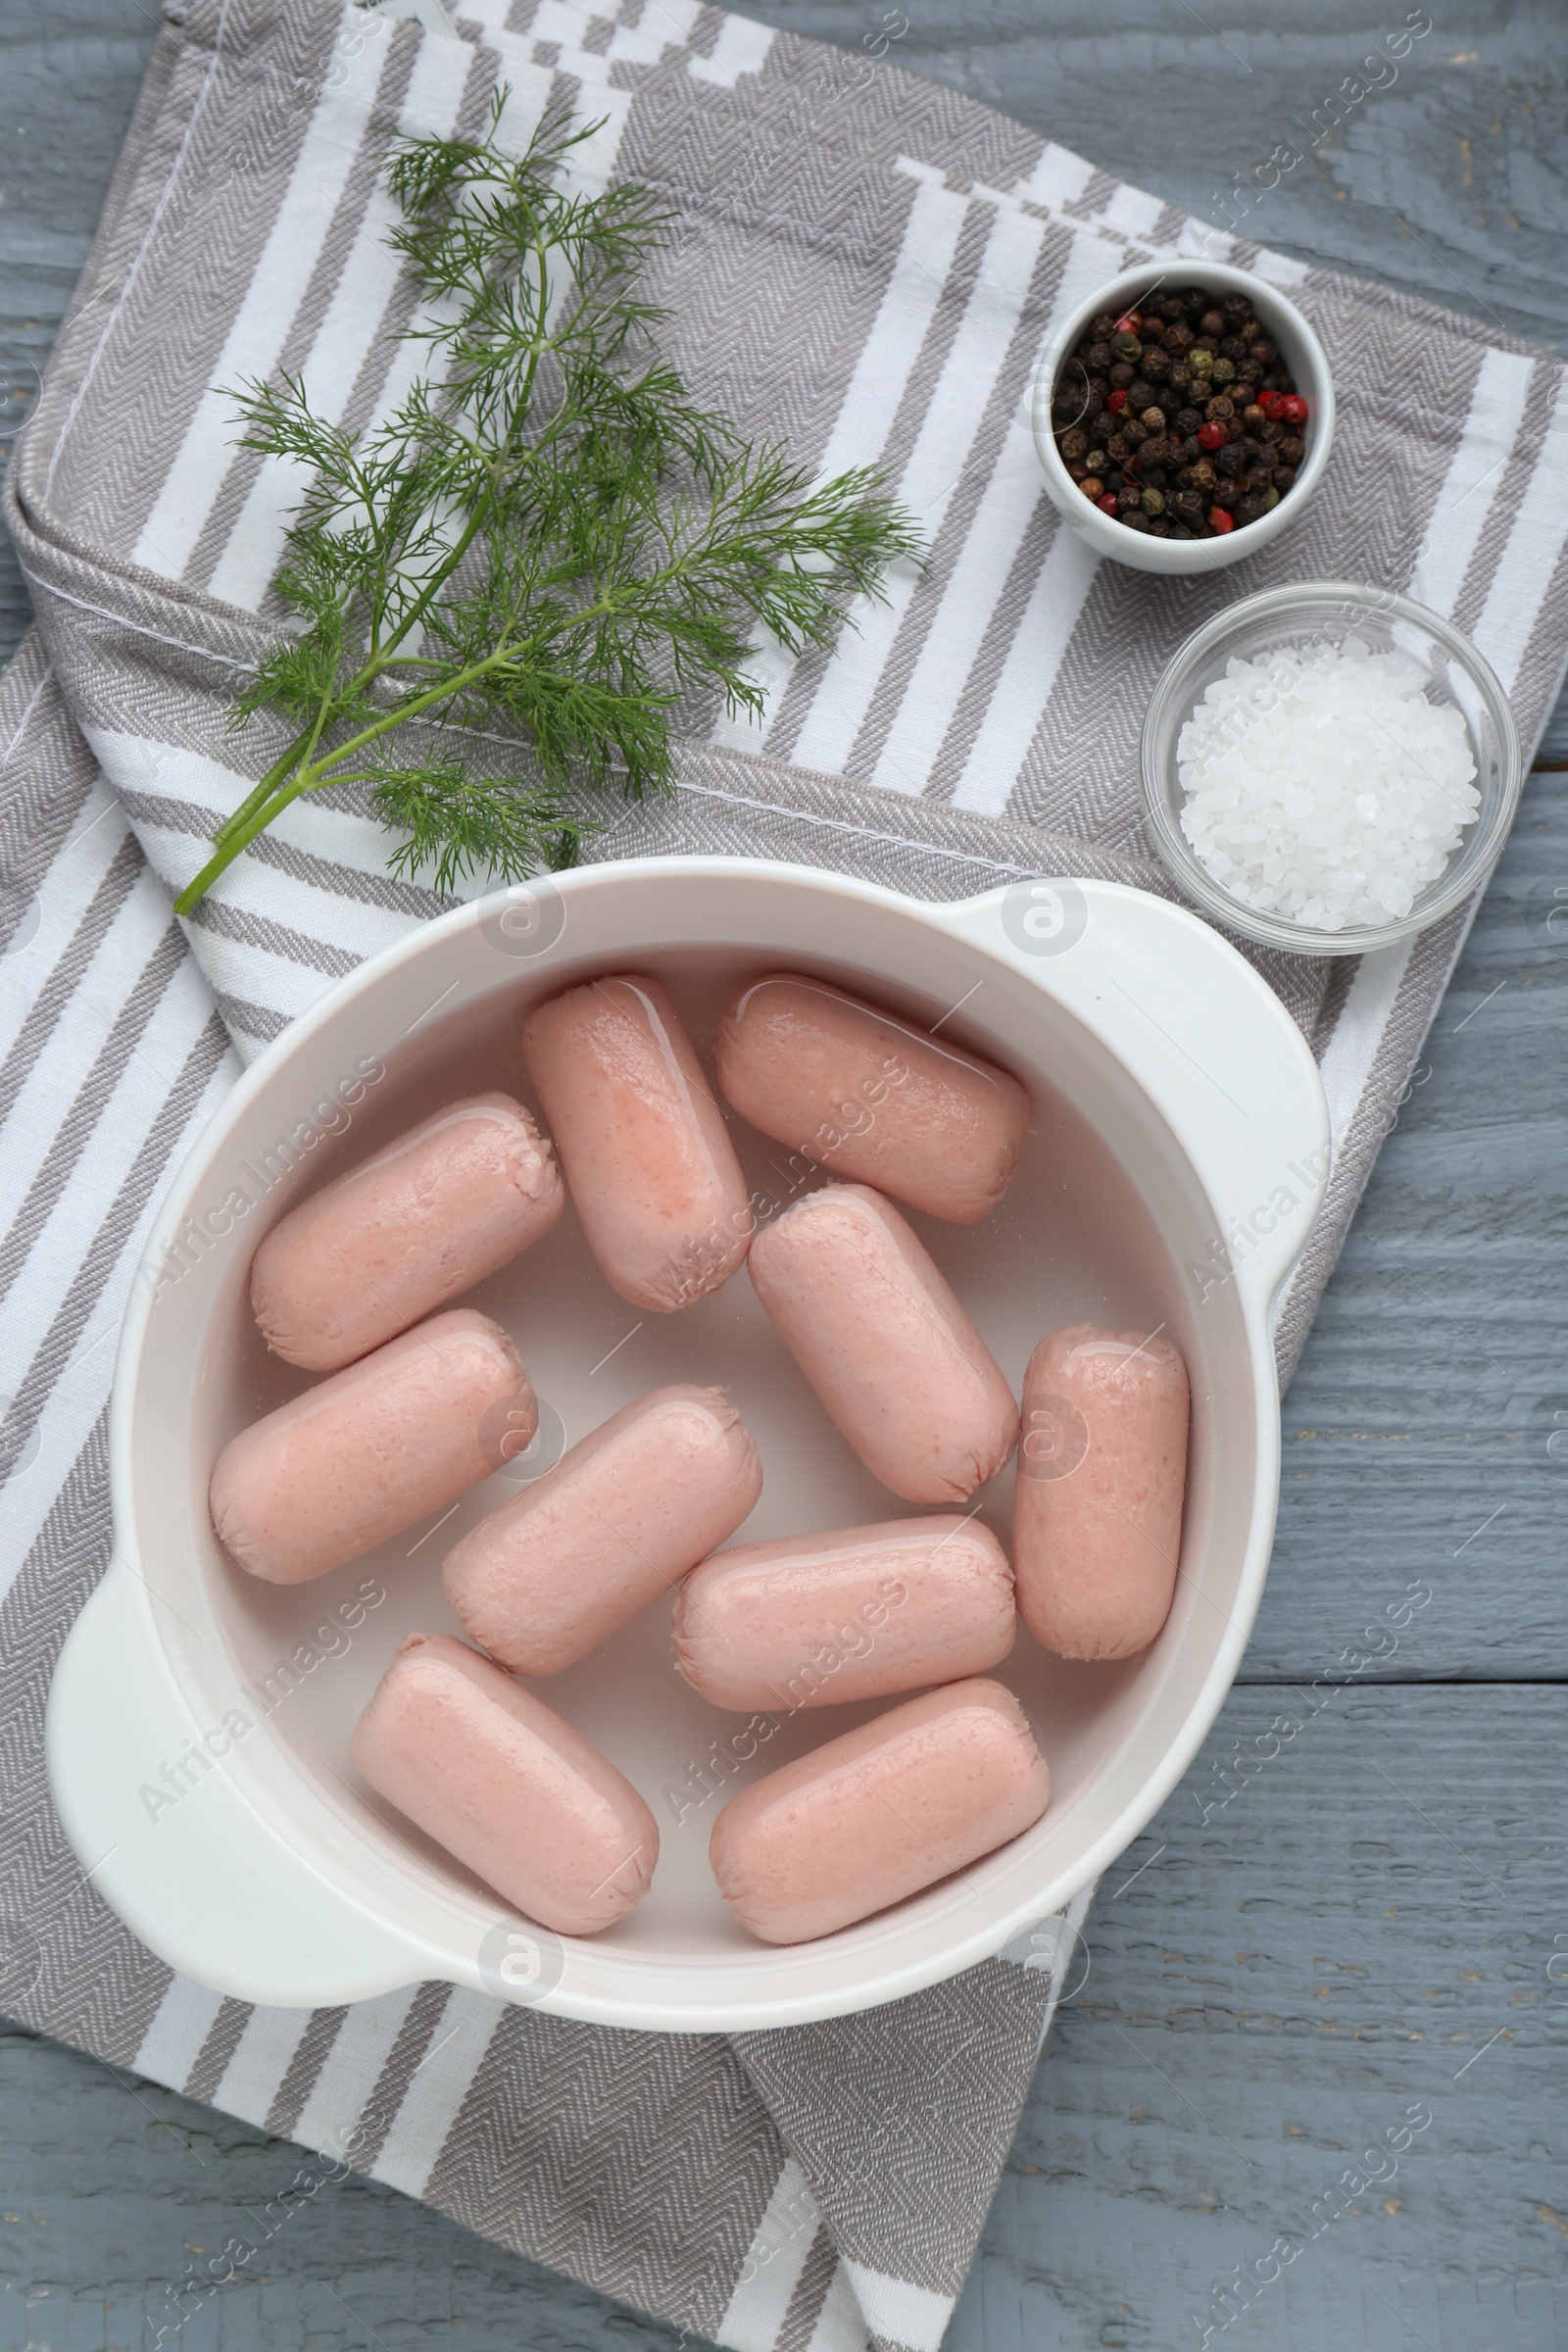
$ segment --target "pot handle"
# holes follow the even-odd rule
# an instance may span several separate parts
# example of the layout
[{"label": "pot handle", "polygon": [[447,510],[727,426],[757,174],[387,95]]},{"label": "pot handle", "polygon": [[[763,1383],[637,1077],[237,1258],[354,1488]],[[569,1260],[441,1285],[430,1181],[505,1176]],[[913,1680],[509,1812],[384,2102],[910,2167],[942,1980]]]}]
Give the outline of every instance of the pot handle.
[{"label": "pot handle", "polygon": [[[1207,1193],[1216,1220],[1207,1255],[1215,1280],[1231,1281],[1265,1323],[1309,1236],[1327,1184],[1331,1126],[1321,1077],[1306,1041],[1275,992],[1217,930],[1180,906],[1123,885],[1091,880],[1029,878],[941,909],[949,929],[1007,963],[1074,1014],[1131,1073],[1181,1141]],[[1206,1266],[1189,1269],[1201,1298]]]},{"label": "pot handle", "polygon": [[289,2007],[331,2005],[405,1986],[428,1974],[427,1956],[391,1934],[287,1845],[234,1787],[220,1759],[201,1764],[204,1735],[209,1757],[232,1735],[195,1720],[170,1674],[150,1616],[159,1602],[118,1554],[69,1635],[54,1675],[46,1710],[45,1746],[51,1792],[66,1835],[95,1887],[156,1956],[202,1984],[233,1997]]}]

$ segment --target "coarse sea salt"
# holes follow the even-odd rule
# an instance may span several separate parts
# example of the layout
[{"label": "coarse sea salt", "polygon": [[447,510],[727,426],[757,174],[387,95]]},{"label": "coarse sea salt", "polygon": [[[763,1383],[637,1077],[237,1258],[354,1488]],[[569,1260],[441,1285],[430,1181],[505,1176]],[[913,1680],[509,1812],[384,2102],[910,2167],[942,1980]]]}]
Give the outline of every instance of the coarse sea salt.
[{"label": "coarse sea salt", "polygon": [[1325,931],[1384,923],[1407,915],[1418,894],[1441,874],[1481,805],[1468,735],[1459,710],[1424,699],[1425,673],[1413,660],[1350,636],[1336,647],[1283,648],[1228,663],[1225,677],[1212,681],[1177,740],[1178,772],[1185,795],[1181,828],[1206,870],[1233,898],[1250,907]]}]

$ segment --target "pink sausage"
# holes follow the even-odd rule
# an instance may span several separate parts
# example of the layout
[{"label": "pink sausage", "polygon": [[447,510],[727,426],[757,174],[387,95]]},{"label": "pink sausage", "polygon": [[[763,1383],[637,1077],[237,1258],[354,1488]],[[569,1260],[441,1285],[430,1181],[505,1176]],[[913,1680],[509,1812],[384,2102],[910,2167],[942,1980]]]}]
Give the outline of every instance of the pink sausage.
[{"label": "pink sausage", "polygon": [[753,1224],[748,1193],[723,1118],[680,1016],[657,980],[618,974],[572,989],[535,1008],[526,1025],[523,1051],[591,1249],[612,1287],[635,1305],[657,1311],[672,1311],[719,1288],[745,1257]]},{"label": "pink sausage", "polygon": [[224,1546],[241,1567],[270,1582],[292,1585],[324,1574],[447,1505],[501,1465],[504,1453],[486,1453],[487,1418],[528,1443],[538,1422],[533,1393],[515,1348],[501,1327],[472,1309],[454,1309],[421,1324],[278,1408],[232,1439],[219,1457],[209,1490],[213,1523]]},{"label": "pink sausage", "polygon": [[745,1545],[709,1558],[687,1578],[676,1599],[674,1632],[679,1671],[712,1704],[733,1709],[795,1708],[865,1699],[977,1674],[999,1664],[1012,1647],[1016,1627],[1011,1569],[999,1542],[978,1520],[936,1515]]},{"label": "pink sausage", "polygon": [[835,1185],[808,1195],[759,1234],[751,1252],[750,1273],[759,1298],[840,1431],[877,1479],[906,1500],[931,1504],[959,1502],[1004,1466],[1017,1442],[1017,1410],[1004,1376],[935,1263],[897,1209],[867,1187]]},{"label": "pink sausage", "polygon": [[821,1936],[876,1913],[959,1870],[1034,1826],[1050,1802],[1050,1775],[1019,1703],[1003,1685],[974,1679],[924,1693],[768,1775],[728,1801],[714,1824],[709,1855],[721,1894],[741,1923],[768,1944],[795,1943]]},{"label": "pink sausage", "polygon": [[542,1675],[559,1671],[585,1655],[678,1580],[747,1518],[761,1491],[762,1475],[756,1445],[722,1390],[677,1385],[655,1391],[622,1409],[568,1451],[554,1468],[481,1521],[450,1551],[443,1571],[447,1596],[470,1637],[514,1672]]},{"label": "pink sausage", "polygon": [[648,1805],[615,1767],[542,1700],[452,1637],[414,1635],[401,1645],[357,1728],[351,1744],[355,1765],[372,1788],[524,1915],[563,1935],[591,1935],[632,1909],[650,1884],[658,1854],[658,1832]]},{"label": "pink sausage", "polygon": [[1047,1648],[1072,1659],[1120,1659],[1148,1647],[1163,1626],[1173,1598],[1180,1553],[1189,1430],[1189,1380],[1181,1353],[1168,1339],[1079,1325],[1047,1336],[1034,1350],[1026,1374],[1013,1529],[1018,1606],[1025,1623]]},{"label": "pink sausage", "polygon": [[830,1167],[836,1175],[870,1185],[935,1216],[972,1223],[995,1211],[1016,1167],[1029,1127],[1028,1094],[1014,1077],[823,982],[792,974],[772,974],[745,988],[725,1013],[714,1047],[718,1084],[730,1106],[768,1136]]},{"label": "pink sausage", "polygon": [[556,1224],[565,1194],[550,1149],[526,1109],[499,1092],[453,1102],[317,1193],[286,1216],[263,1241],[251,1268],[251,1302],[269,1347],[287,1361],[314,1370],[336,1370],[428,1315],[509,1261]]}]

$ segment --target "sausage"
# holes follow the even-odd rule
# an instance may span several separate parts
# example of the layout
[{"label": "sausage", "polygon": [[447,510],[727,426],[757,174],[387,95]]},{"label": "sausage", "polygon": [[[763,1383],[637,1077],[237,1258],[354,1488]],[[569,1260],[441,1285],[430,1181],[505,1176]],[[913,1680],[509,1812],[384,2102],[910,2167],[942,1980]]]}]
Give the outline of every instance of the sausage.
[{"label": "sausage", "polygon": [[1005,1464],[1017,1439],[1017,1411],[1004,1378],[953,1292],[901,1213],[868,1187],[834,1185],[806,1196],[760,1233],[751,1250],[750,1272],[757,1295],[840,1431],[877,1479],[908,1501],[931,1504],[959,1502]]},{"label": "sausage", "polygon": [[237,1565],[270,1583],[294,1584],[324,1574],[451,1502],[501,1465],[482,1448],[487,1414],[529,1443],[538,1420],[533,1393],[515,1348],[504,1330],[474,1309],[454,1309],[431,1319],[305,1392],[236,1436],[221,1451],[212,1476],[210,1497],[214,1529]]},{"label": "sausage", "polygon": [[978,1678],[921,1694],[766,1776],[733,1797],[717,1816],[710,1843],[710,1860],[722,1896],[742,1924],[764,1942],[784,1945],[826,1936],[940,1881],[1030,1828],[1044,1814],[1050,1798],[1050,1775],[1019,1703],[1003,1685]]},{"label": "sausage", "polygon": [[557,1465],[472,1528],[451,1550],[442,1570],[448,1599],[473,1641],[514,1671],[537,1676],[557,1672],[581,1658],[666,1590],[737,1528],[755,1506],[763,1481],[756,1445],[722,1390],[678,1384],[655,1391],[617,1412],[567,1452]]},{"label": "sausage", "polygon": [[493,1093],[454,1102],[318,1192],[283,1218],[262,1243],[252,1263],[251,1298],[257,1320],[270,1349],[293,1364],[317,1371],[336,1371],[437,1309],[503,1265],[553,1227],[564,1206],[564,1190],[546,1142],[522,1105],[505,1094]]},{"label": "sausage", "polygon": [[1190,1410],[1188,1374],[1181,1353],[1167,1337],[1106,1331],[1084,1323],[1050,1335],[1034,1349],[1025,1378],[1013,1532],[1018,1606],[1025,1623],[1048,1649],[1078,1660],[1132,1656],[1154,1641],[1171,1609],[1180,1554]]},{"label": "sausage", "polygon": [[869,1698],[978,1674],[1002,1662],[1014,1643],[1016,1620],[1010,1564],[996,1538],[977,1519],[933,1515],[757,1544],[717,1553],[693,1571],[676,1595],[674,1634],[678,1667],[687,1682],[712,1704],[733,1709],[799,1708]]},{"label": "sausage", "polygon": [[524,1058],[551,1129],[590,1247],[612,1289],[645,1310],[672,1311],[721,1287],[745,1256],[754,1223],[747,1189],[724,1122],[688,1034],[662,986],[641,975],[615,975],[575,987],[536,1007],[525,1026]]},{"label": "sausage", "polygon": [[800,974],[767,974],[742,991],[723,1016],[714,1049],[718,1085],[729,1105],[764,1134],[828,1166],[840,1178],[866,1183],[929,1214],[961,1223],[976,1222],[999,1207],[1029,1132],[1029,1099],[1023,1086],[1009,1074],[828,984]]},{"label": "sausage", "polygon": [[563,1935],[591,1935],[625,1915],[647,1889],[658,1857],[658,1832],[648,1805],[617,1769],[545,1702],[454,1638],[416,1634],[403,1642],[356,1728],[352,1743],[353,1761],[369,1786],[524,1915]]}]

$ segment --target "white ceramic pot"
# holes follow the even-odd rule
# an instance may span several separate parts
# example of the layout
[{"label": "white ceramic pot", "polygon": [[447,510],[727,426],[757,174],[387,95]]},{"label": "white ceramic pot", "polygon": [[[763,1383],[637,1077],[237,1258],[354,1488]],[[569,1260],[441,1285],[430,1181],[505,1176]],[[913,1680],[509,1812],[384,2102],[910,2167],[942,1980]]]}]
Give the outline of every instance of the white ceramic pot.
[{"label": "white ceramic pot", "polygon": [[[59,1816],[97,1887],[156,1953],[217,1989],[268,2004],[339,2004],[426,1978],[512,1992],[570,2017],[634,2028],[715,2031],[778,2026],[857,2010],[911,1991],[994,1954],[1069,1898],[1122,1850],[1179,1781],[1232,1683],[1264,1582],[1278,1493],[1278,1406],[1269,1309],[1312,1224],[1327,1159],[1326,1104],[1309,1051],[1273,993],[1214,931],[1176,906],[1114,885],[1019,883],[956,905],[924,905],[829,873],[742,860],[681,859],[605,865],[502,895],[424,926],[329,992],[247,1072],[204,1133],[166,1201],[125,1320],[112,1407],[115,1559],[69,1639],[51,1690],[46,1744]],[[242,1576],[220,1553],[205,1507],[211,1464],[230,1434],[306,1382],[264,1350],[247,1306],[247,1266],[260,1237],[302,1194],[444,1100],[485,1088],[520,1089],[519,1019],[531,1002],[596,970],[653,968],[669,980],[700,1038],[738,978],[784,965],[839,977],[1007,1063],[1033,1090],[1036,1130],[1004,1209],[979,1228],[916,1220],[1017,1388],[1031,1346],[1050,1327],[1087,1317],[1170,1332],[1192,1367],[1195,1418],[1181,1582],[1168,1626],[1144,1657],[1099,1668],[1049,1659],[1025,1635],[1002,1673],[1025,1701],[1054,1771],[1054,1797],[1035,1830],[946,1883],[864,1924],[793,1950],[760,1946],[730,1920],[707,1871],[706,1841],[724,1791],[876,1710],[808,1710],[756,1731],[699,1700],[672,1673],[667,1605],[648,1610],[590,1659],[539,1688],[639,1784],[660,1821],[662,1849],[653,1891],[611,1934],[552,1946],[544,1972],[496,1970],[510,1930],[505,1906],[367,1790],[349,1761],[349,1731],[398,1642],[411,1630],[458,1630],[440,1592],[439,1560],[458,1533],[516,1488],[504,1474],[473,1491],[443,1529],[415,1531],[314,1585],[278,1589]],[[767,1484],[747,1538],[889,1516],[897,1507],[837,1438],[740,1275],[714,1298],[670,1318],[640,1318],[603,1283],[570,1217],[472,1296],[517,1336],[559,1447],[648,1388],[677,1377],[724,1382],[760,1441]],[[806,1163],[743,1131],[738,1140],[764,1216],[800,1187]],[[982,1497],[1005,1538],[1010,1469]]]},{"label": "white ceramic pot", "polygon": [[[1140,266],[1109,280],[1068,314],[1048,343],[1036,372],[1031,405],[1032,431],[1050,496],[1069,525],[1101,554],[1132,568],[1170,575],[1205,573],[1238,562],[1277,537],[1300,516],[1326,466],[1334,435],[1335,406],[1332,377],[1322,345],[1305,317],[1275,286],[1251,272],[1219,263],[1177,261]],[[1058,371],[1093,318],[1104,310],[1119,316],[1156,285],[1200,285],[1218,295],[1245,293],[1284,357],[1292,376],[1308,405],[1304,457],[1293,487],[1268,514],[1218,538],[1183,541],[1153,538],[1132,530],[1102,512],[1084,496],[1063,463],[1052,430],[1051,403]]]}]

